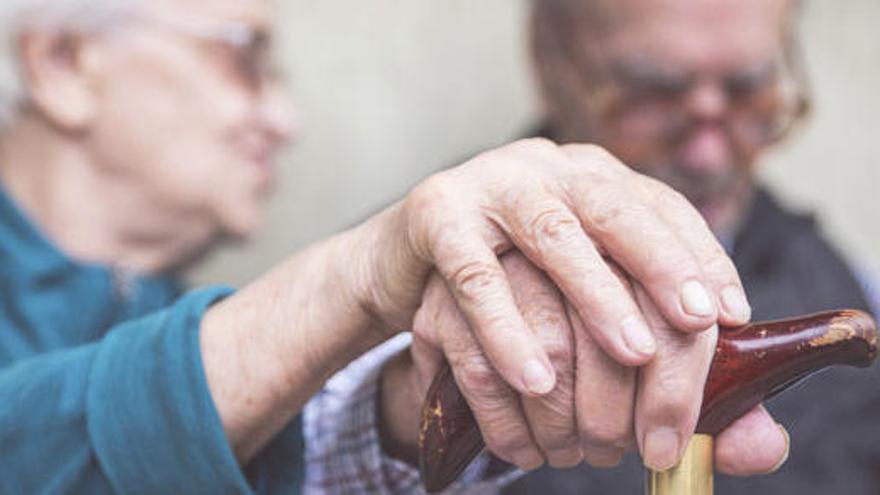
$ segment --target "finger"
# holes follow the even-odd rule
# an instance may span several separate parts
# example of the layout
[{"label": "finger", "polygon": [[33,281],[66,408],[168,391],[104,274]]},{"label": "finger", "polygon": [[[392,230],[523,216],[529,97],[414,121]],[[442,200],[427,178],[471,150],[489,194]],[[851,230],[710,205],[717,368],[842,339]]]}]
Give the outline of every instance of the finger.
[{"label": "finger", "polygon": [[528,395],[543,395],[551,391],[555,385],[555,374],[549,359],[540,344],[525,323],[516,305],[504,272],[495,254],[478,235],[468,233],[467,229],[456,229],[456,231],[439,236],[433,244],[433,252],[437,268],[446,281],[461,311],[495,369],[515,390]]},{"label": "finger", "polygon": [[440,372],[445,361],[443,357],[442,353],[439,349],[427,344],[420,338],[414,334],[410,350],[416,372],[416,381],[417,391],[420,397],[424,399],[434,379]]},{"label": "finger", "polygon": [[751,309],[740,278],[733,263],[698,211],[679,193],[649,177],[640,177],[648,191],[645,195],[652,197],[656,210],[692,250],[699,261],[711,292],[717,295],[716,305],[720,309],[719,324],[729,326],[738,326],[747,324],[751,317]]},{"label": "finger", "polygon": [[641,453],[646,466],[656,470],[666,470],[678,462],[688,441],[694,432],[698,418],[706,379],[714,352],[717,338],[717,328],[710,331],[693,334],[682,333],[672,328],[662,317],[643,288],[635,286],[636,295],[650,324],[658,339],[658,352],[654,360],[640,370],[635,413],[636,431]]},{"label": "finger", "polygon": [[446,362],[442,347],[442,339],[439,333],[444,330],[439,325],[449,318],[443,314],[448,311],[458,311],[454,301],[449,293],[444,281],[438,274],[433,273],[426,285],[422,298],[422,303],[415,315],[412,327],[413,340],[410,348],[416,372],[420,395],[424,397],[434,379],[439,373]]},{"label": "finger", "polygon": [[[588,235],[634,278],[647,288],[664,316],[675,328],[685,331],[704,331],[717,321],[716,298],[711,294],[699,260],[684,241],[665,223],[638,185],[639,175],[630,171],[622,171],[617,159],[593,146],[565,146],[564,150],[577,167],[592,163],[608,163],[612,165],[597,169],[590,175],[582,173],[566,184],[569,202],[581,221]],[[705,229],[705,223],[701,221],[686,228]]]},{"label": "finger", "polygon": [[425,391],[447,358],[458,386],[472,410],[489,449],[499,457],[524,469],[531,469],[541,465],[543,459],[529,432],[517,395],[492,368],[484,355],[443,280],[436,274],[429,279],[423,294],[423,301],[416,315],[414,323],[414,338],[412,350],[418,373],[424,377]]},{"label": "finger", "polygon": [[494,369],[482,351],[463,317],[457,313],[448,315],[437,323],[443,334],[443,347],[460,390],[471,408],[480,428],[487,447],[496,456],[525,470],[536,469],[543,464],[544,458],[532,436],[517,394]]},{"label": "finger", "polygon": [[557,382],[552,392],[540,398],[524,397],[520,400],[532,435],[550,465],[555,468],[571,467],[580,463],[582,458],[574,413],[574,351],[570,326],[561,294],[548,278],[519,252],[511,252],[502,257],[502,264],[514,289],[516,302],[526,322],[544,347],[556,372]]},{"label": "finger", "polygon": [[760,405],[736,421],[715,438],[715,461],[717,469],[724,474],[739,476],[747,476],[771,473],[779,469],[788,458],[790,446],[790,438],[784,427],[775,422],[763,406]]},{"label": "finger", "polygon": [[632,412],[635,400],[634,396],[636,375],[636,369],[623,366],[611,359],[595,342],[590,333],[584,330],[582,321],[573,309],[569,309],[569,316],[573,326],[576,361],[575,392],[575,406],[578,431],[585,460],[589,464],[595,467],[612,467],[619,464],[625,451],[634,444]]},{"label": "finger", "polygon": [[647,362],[657,349],[654,339],[630,294],[609,268],[596,248],[584,232],[579,219],[564,203],[534,188],[508,203],[500,214],[498,221],[510,236],[513,243],[549,275],[577,309],[588,329],[602,348],[622,364],[634,366]]}]

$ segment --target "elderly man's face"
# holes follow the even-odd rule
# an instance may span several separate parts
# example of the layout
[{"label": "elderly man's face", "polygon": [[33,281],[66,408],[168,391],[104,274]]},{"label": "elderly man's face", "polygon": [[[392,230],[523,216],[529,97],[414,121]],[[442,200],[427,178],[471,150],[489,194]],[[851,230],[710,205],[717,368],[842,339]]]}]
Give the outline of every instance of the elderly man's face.
[{"label": "elderly man's face", "polygon": [[788,0],[591,0],[607,23],[605,31],[587,25],[587,21],[575,22],[567,40],[565,63],[541,65],[548,92],[560,91],[561,95],[548,95],[551,121],[566,140],[596,140],[631,165],[674,186],[700,207],[712,222],[714,212],[748,192],[754,161],[790,125],[801,106],[783,55],[785,22],[790,8]]},{"label": "elderly man's face", "polygon": [[106,41],[109,55],[101,81],[94,128],[89,146],[98,162],[114,169],[138,191],[150,197],[157,208],[228,236],[248,235],[259,223],[262,204],[275,179],[274,161],[279,148],[293,136],[288,102],[270,63],[270,4],[263,0],[143,0],[142,12],[122,24]]}]

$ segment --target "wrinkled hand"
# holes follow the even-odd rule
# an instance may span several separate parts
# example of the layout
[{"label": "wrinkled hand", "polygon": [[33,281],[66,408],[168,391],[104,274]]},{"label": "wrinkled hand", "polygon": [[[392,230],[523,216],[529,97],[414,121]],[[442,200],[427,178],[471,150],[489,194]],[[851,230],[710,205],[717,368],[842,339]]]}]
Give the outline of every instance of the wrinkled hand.
[{"label": "wrinkled hand", "polygon": [[[670,327],[642,288],[637,285],[630,289],[659,343],[655,358],[640,369],[624,366],[610,358],[597,344],[576,312],[568,305],[551,281],[519,253],[509,253],[501,259],[518,307],[531,333],[551,358],[558,380],[553,390],[540,398],[522,395],[508,385],[490,363],[442,280],[434,276],[425,293],[424,302],[416,318],[412,351],[423,393],[447,358],[461,390],[475,414],[488,448],[496,455],[524,469],[534,469],[546,461],[553,467],[569,467],[584,461],[596,467],[616,466],[625,452],[638,447],[647,465],[659,470],[676,464],[696,425],[704,386],[717,339],[717,329],[695,334],[684,334]],[[760,406],[730,426],[716,441],[716,464],[721,472],[737,475],[759,474],[775,469],[787,455],[787,435]],[[621,274],[620,283],[630,286]]]},{"label": "wrinkled hand", "polygon": [[658,344],[629,290],[605,263],[603,255],[614,259],[644,289],[671,327],[688,332],[703,331],[718,322],[730,325],[747,323],[750,311],[735,269],[696,210],[679,194],[659,182],[633,172],[600,148],[586,145],[557,146],[546,140],[525,140],[481,155],[462,166],[437,174],[417,187],[406,199],[367,223],[363,245],[370,248],[363,269],[364,308],[375,318],[395,329],[409,328],[430,274],[437,270],[494,369],[518,392],[537,397],[555,389],[557,378],[551,359],[516,303],[510,282],[497,257],[515,247],[549,276],[581,318],[585,334],[614,361],[627,366],[642,365],[654,357]]}]

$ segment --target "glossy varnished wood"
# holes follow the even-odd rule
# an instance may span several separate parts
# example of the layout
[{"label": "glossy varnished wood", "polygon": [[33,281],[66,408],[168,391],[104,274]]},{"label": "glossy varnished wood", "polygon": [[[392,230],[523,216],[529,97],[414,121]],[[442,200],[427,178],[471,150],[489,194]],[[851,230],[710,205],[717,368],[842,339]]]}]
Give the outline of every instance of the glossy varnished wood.
[{"label": "glossy varnished wood", "polygon": [[[877,355],[877,332],[875,323],[866,313],[850,310],[841,310],[792,319],[755,323],[737,329],[721,329],[716,351],[704,391],[704,398],[697,432],[713,435],[724,429],[733,421],[762,401],[778,393],[809,374],[831,365],[869,366]],[[430,492],[442,490],[454,481],[484,447],[482,437],[469,407],[458,389],[450,370],[446,368],[436,377],[429,390],[422,413],[420,431],[420,465],[426,489]]]},{"label": "glossy varnished wood", "polygon": [[783,390],[796,381],[811,373],[831,365],[839,364],[861,367],[868,367],[877,355],[877,336],[874,321],[865,313],[847,310],[813,315],[799,319],[757,323],[737,329],[721,331],[715,355],[705,389],[700,421],[697,428],[697,433],[717,434],[733,421],[764,400]]}]

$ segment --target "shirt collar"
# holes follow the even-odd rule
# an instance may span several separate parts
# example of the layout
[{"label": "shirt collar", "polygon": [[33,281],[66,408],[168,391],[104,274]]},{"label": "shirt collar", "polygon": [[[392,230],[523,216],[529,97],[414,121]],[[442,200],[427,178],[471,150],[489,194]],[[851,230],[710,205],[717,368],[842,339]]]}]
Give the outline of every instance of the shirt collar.
[{"label": "shirt collar", "polygon": [[8,194],[0,182],[0,253],[4,253],[2,258],[11,262],[14,270],[22,275],[39,277],[48,276],[73,267],[74,263],[52,244],[41,230],[28,219],[26,215]]},{"label": "shirt collar", "polygon": [[31,280],[42,281],[53,279],[63,279],[75,274],[113,278],[119,289],[134,285],[142,286],[146,290],[137,292],[161,294],[176,294],[180,292],[180,283],[173,274],[145,275],[113,268],[112,266],[79,262],[70,258],[54,245],[36,224],[32,222],[6,191],[0,181],[0,261],[0,276],[4,273]]}]

